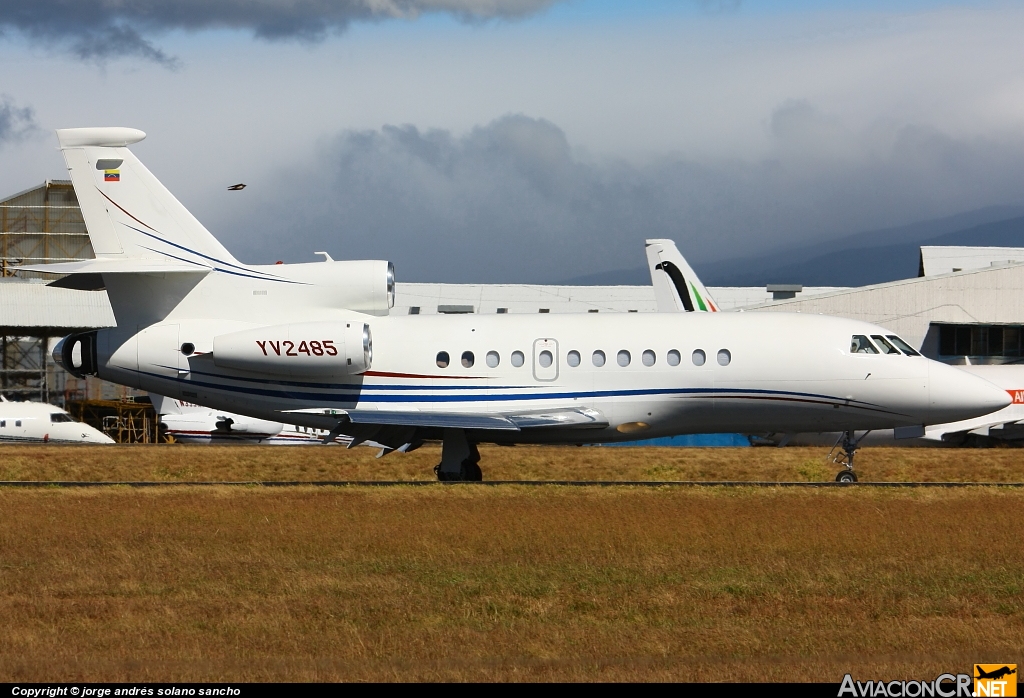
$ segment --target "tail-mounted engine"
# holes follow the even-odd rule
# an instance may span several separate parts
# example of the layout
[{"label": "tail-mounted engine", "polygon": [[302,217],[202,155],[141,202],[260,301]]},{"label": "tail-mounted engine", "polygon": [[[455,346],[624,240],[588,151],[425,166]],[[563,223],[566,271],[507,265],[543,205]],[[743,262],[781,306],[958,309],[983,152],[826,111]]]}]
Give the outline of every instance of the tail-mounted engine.
[{"label": "tail-mounted engine", "polygon": [[271,326],[216,336],[213,341],[213,362],[219,367],[285,376],[326,377],[359,374],[369,370],[372,362],[372,340],[369,325],[361,322],[314,322]]},{"label": "tail-mounted engine", "polygon": [[76,378],[84,378],[88,375],[96,375],[98,371],[96,348],[96,331],[72,334],[60,340],[54,348],[52,354],[53,361]]}]

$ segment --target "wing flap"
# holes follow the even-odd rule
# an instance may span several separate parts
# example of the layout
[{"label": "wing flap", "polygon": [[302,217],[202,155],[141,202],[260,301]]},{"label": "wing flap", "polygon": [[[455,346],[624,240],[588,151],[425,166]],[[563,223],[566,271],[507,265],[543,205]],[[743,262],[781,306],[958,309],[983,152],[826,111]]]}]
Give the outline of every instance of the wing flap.
[{"label": "wing flap", "polygon": [[507,418],[521,429],[561,427],[566,428],[604,428],[609,426],[609,422],[600,411],[589,408],[575,408],[571,409],[560,409],[508,415]]},{"label": "wing flap", "polygon": [[516,431],[540,428],[603,428],[608,426],[608,421],[600,411],[588,408],[559,409],[508,414],[483,414],[447,413],[424,411],[399,411],[364,409],[340,410],[329,408],[309,408],[297,410],[290,410],[283,413],[329,415],[350,424],[369,425]]}]

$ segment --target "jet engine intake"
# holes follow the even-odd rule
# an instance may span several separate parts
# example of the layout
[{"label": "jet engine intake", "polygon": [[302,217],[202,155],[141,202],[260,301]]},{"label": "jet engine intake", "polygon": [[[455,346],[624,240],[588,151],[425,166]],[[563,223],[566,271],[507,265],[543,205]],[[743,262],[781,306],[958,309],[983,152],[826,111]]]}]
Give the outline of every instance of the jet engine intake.
[{"label": "jet engine intake", "polygon": [[221,335],[213,339],[213,362],[219,367],[285,376],[326,377],[359,374],[369,370],[372,362],[372,338],[369,325],[361,322],[313,322],[271,326]]},{"label": "jet engine intake", "polygon": [[81,333],[76,333],[63,338],[57,343],[52,352],[53,361],[66,371],[77,378],[84,378],[88,375],[95,375],[98,371],[96,351],[96,331]]}]

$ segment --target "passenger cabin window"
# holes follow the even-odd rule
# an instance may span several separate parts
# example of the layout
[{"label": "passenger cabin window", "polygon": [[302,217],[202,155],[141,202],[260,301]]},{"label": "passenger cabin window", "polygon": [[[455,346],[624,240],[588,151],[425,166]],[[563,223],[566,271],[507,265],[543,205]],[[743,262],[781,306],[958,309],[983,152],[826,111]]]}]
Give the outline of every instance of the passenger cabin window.
[{"label": "passenger cabin window", "polygon": [[642,354],[642,362],[644,366],[651,366],[655,365],[656,361],[656,356],[655,351],[647,349]]},{"label": "passenger cabin window", "polygon": [[572,350],[568,352],[566,360],[568,365],[571,367],[578,367],[581,362],[581,356],[579,352],[575,350]]},{"label": "passenger cabin window", "polygon": [[706,355],[704,351],[700,349],[695,349],[692,354],[692,361],[695,366],[703,366],[706,361]]},{"label": "passenger cabin window", "polygon": [[909,356],[920,356],[920,353],[912,348],[909,344],[897,336],[893,335],[887,335],[888,339],[905,354]]},{"label": "passenger cabin window", "polygon": [[499,354],[495,351],[489,351],[486,355],[485,360],[488,367],[493,368],[497,367],[500,363],[500,359]]},{"label": "passenger cabin window", "polygon": [[472,368],[475,362],[475,357],[472,351],[464,351],[461,357],[461,363],[464,368]]},{"label": "passenger cabin window", "polygon": [[539,365],[543,368],[548,368],[552,365],[553,361],[553,357],[552,353],[548,350],[544,350],[539,353],[538,360]]},{"label": "passenger cabin window", "polygon": [[856,354],[878,354],[879,352],[865,335],[853,335],[851,342],[851,347],[850,352]]},{"label": "passenger cabin window", "polygon": [[593,365],[596,367],[601,367],[605,365],[606,359],[605,353],[601,350],[597,350],[593,352],[592,359]]},{"label": "passenger cabin window", "polygon": [[0,428],[5,428],[6,426],[6,420],[0,420]]},{"label": "passenger cabin window", "polygon": [[68,414],[62,413],[50,413],[51,422],[54,423],[73,422],[73,420]]},{"label": "passenger cabin window", "polygon": [[440,368],[447,368],[450,362],[450,358],[448,352],[442,351],[438,353],[436,359],[436,365]]},{"label": "passenger cabin window", "polygon": [[681,356],[678,350],[673,349],[666,353],[666,359],[667,363],[671,366],[678,366],[681,361]]},{"label": "passenger cabin window", "polygon": [[516,350],[511,355],[511,364],[515,367],[522,367],[525,362],[525,357],[522,351]]},{"label": "passenger cabin window", "polygon": [[16,420],[15,422],[15,426],[17,427],[21,427],[22,425],[22,421],[20,420]]},{"label": "passenger cabin window", "polygon": [[731,352],[727,349],[720,349],[717,354],[717,360],[720,366],[728,366],[731,362]]},{"label": "passenger cabin window", "polygon": [[624,367],[628,366],[630,364],[631,358],[630,352],[626,350],[620,350],[617,354],[617,362],[619,366]]},{"label": "passenger cabin window", "polygon": [[883,354],[900,354],[900,352],[888,341],[882,336],[877,335],[872,335],[871,337],[879,348]]}]

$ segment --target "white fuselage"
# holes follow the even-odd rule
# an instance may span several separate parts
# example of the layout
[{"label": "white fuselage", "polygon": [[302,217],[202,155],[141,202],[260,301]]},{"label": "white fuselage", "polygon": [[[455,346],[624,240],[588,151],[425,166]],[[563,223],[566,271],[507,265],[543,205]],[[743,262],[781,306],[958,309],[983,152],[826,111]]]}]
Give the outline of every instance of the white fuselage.
[{"label": "white fuselage", "polygon": [[[988,381],[1005,391],[1013,402],[1002,409],[974,418],[947,423],[938,423],[927,427],[924,435],[916,438],[896,440],[893,430],[886,429],[873,431],[859,441],[864,445],[933,446],[943,444],[958,446],[969,442],[968,435],[987,437],[1002,441],[1019,441],[1024,439],[1024,365],[1014,364],[1010,365],[959,365],[955,368]],[[835,432],[815,433],[752,435],[754,441],[765,445],[783,443],[796,446],[805,445],[833,445],[842,436]]]},{"label": "white fuselage", "polygon": [[63,410],[52,405],[34,402],[17,402],[0,400],[0,443],[71,443],[114,444],[113,439],[87,424],[76,422]]},{"label": "white fuselage", "polygon": [[[593,442],[635,439],[685,433],[862,430],[941,423],[974,417],[1005,406],[1007,394],[984,381],[923,357],[849,353],[852,334],[885,334],[885,330],[862,322],[821,316],[744,313],[400,316],[376,317],[322,308],[315,315],[320,321],[358,320],[371,326],[373,352],[371,369],[363,374],[324,379],[284,377],[217,367],[211,355],[214,336],[308,318],[296,313],[263,313],[258,321],[191,319],[172,311],[164,321],[138,332],[120,327],[98,333],[99,377],[216,408],[265,419],[330,430],[337,422],[330,410],[365,410],[480,414],[580,408],[599,410],[607,419],[608,427],[586,430],[554,428],[481,434],[481,441]],[[177,348],[188,341],[197,353],[186,358]],[[436,365],[439,351],[450,356],[446,369]],[[552,365],[542,366],[541,351],[551,351]],[[463,352],[473,353],[473,366],[463,367]],[[497,353],[498,366],[488,366],[487,352]],[[579,352],[580,365],[570,366],[570,352]],[[717,360],[722,349],[730,353],[727,366]],[[604,352],[604,366],[595,366],[593,355]],[[697,366],[692,356],[701,350],[707,359]],[[524,365],[514,366],[513,353],[522,352]],[[679,352],[679,365],[669,365],[670,352]],[[629,352],[629,365],[619,365],[622,351]],[[653,352],[654,365],[644,365],[646,351]],[[240,295],[238,307],[244,307],[249,299]]]}]

